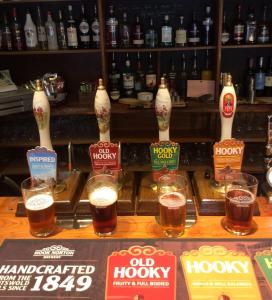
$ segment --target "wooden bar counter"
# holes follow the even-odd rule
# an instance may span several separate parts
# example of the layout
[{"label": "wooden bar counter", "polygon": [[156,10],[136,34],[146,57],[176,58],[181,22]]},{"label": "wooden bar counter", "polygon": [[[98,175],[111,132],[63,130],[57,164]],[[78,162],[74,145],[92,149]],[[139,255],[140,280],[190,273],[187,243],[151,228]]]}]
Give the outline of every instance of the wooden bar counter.
[{"label": "wooden bar counter", "polygon": [[[272,238],[272,205],[267,203],[266,198],[258,198],[261,214],[259,217],[254,217],[254,219],[258,225],[258,229],[254,234],[243,237],[237,237],[223,230],[220,224],[222,217],[206,216],[198,216],[197,223],[187,230],[181,238],[240,238]],[[25,239],[34,238],[30,235],[27,218],[23,217],[15,217],[15,213],[17,202],[20,199],[16,197],[0,197],[0,243],[2,243],[4,239]],[[153,216],[120,216],[118,219],[118,223],[117,232],[110,238],[163,238],[164,236],[159,225],[157,225]],[[52,239],[91,239],[98,238],[94,233],[91,225],[87,228],[67,230],[69,229],[60,229],[52,236],[48,238]]]}]

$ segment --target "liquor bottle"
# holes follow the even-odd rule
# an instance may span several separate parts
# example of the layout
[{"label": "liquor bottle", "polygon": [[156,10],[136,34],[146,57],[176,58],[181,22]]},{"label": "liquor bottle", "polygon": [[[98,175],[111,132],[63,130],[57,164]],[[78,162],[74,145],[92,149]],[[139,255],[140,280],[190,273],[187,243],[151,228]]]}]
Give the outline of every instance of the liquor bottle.
[{"label": "liquor bottle", "polygon": [[171,59],[169,75],[168,74],[169,80],[169,85],[168,90],[169,88],[170,95],[176,91],[177,91],[177,75],[175,63],[173,59]]},{"label": "liquor bottle", "polygon": [[265,76],[264,65],[264,57],[258,57],[257,66],[255,76],[255,82],[256,96],[259,97],[264,95]]},{"label": "liquor bottle", "polygon": [[269,43],[270,32],[269,31],[269,26],[267,20],[267,7],[268,6],[264,5],[263,10],[262,19],[258,27],[257,39],[258,43],[265,44],[265,43]]},{"label": "liquor bottle", "polygon": [[211,8],[210,6],[206,6],[205,9],[205,16],[202,22],[203,27],[202,34],[202,43],[207,46],[212,44],[212,31],[213,21],[211,15]]},{"label": "liquor bottle", "polygon": [[197,20],[197,15],[195,11],[193,13],[192,21],[188,30],[188,42],[190,46],[196,46],[200,44],[200,35],[199,26]]},{"label": "liquor bottle", "polygon": [[109,86],[110,96],[113,101],[117,101],[120,97],[120,79],[121,79],[119,70],[118,70],[116,65],[114,53],[113,54],[112,61],[109,76]]},{"label": "liquor bottle", "polygon": [[5,51],[11,51],[13,50],[12,45],[12,37],[10,28],[8,22],[7,15],[8,14],[4,13],[3,18],[2,39],[2,49]]},{"label": "liquor bottle", "polygon": [[245,93],[248,100],[248,102],[252,103],[254,102],[255,94],[255,75],[254,64],[254,60],[252,57],[248,59],[248,65],[246,73],[245,84]]},{"label": "liquor bottle", "polygon": [[66,28],[63,20],[61,8],[60,10],[59,8],[58,13],[59,19],[57,25],[58,42],[60,49],[67,49],[67,41]]},{"label": "liquor bottle", "polygon": [[123,92],[124,96],[129,97],[133,96],[135,84],[134,83],[134,75],[131,69],[131,63],[127,52],[127,55],[125,63],[125,68],[122,75],[123,83]]},{"label": "liquor bottle", "polygon": [[156,89],[157,80],[155,79],[157,78],[155,70],[153,66],[153,62],[152,55],[153,54],[149,53],[149,59],[148,66],[145,78],[145,83],[147,91],[154,93]]},{"label": "liquor bottle", "polygon": [[185,53],[182,53],[181,64],[181,70],[179,82],[179,87],[180,95],[183,100],[185,100],[187,96],[187,80],[188,78],[186,64],[186,60]]},{"label": "liquor bottle", "polygon": [[91,32],[92,40],[92,47],[98,49],[100,46],[100,30],[99,21],[97,13],[97,7],[98,6],[94,5],[94,14],[93,19],[91,23],[91,27],[92,33]]},{"label": "liquor bottle", "polygon": [[244,23],[241,18],[242,5],[238,5],[237,10],[237,18],[235,22],[234,28],[234,32],[233,37],[235,45],[236,44],[242,44],[244,41]]},{"label": "liquor bottle", "polygon": [[224,10],[223,19],[222,30],[222,34],[221,39],[222,45],[225,45],[229,43],[230,39],[230,32],[229,27],[226,21],[226,13]]},{"label": "liquor bottle", "polygon": [[139,48],[143,47],[144,43],[144,36],[143,27],[140,21],[140,20],[139,16],[136,16],[135,24],[134,24],[132,32],[132,42],[134,47]]},{"label": "liquor bottle", "polygon": [[192,67],[190,79],[194,80],[198,80],[200,79],[200,75],[198,66],[197,53],[195,50],[193,55],[192,62]]},{"label": "liquor bottle", "polygon": [[85,8],[83,4],[81,6],[81,20],[79,24],[79,36],[80,44],[81,48],[90,48],[90,28],[85,12]]},{"label": "liquor bottle", "polygon": [[146,31],[145,36],[145,46],[148,48],[156,48],[158,45],[158,35],[156,30],[154,26],[153,18],[150,18],[149,22],[149,26]]},{"label": "liquor bottle", "polygon": [[141,61],[140,54],[138,51],[137,58],[137,63],[135,75],[135,89],[136,95],[139,92],[143,91],[145,84],[145,75],[143,71]]},{"label": "liquor bottle", "polygon": [[68,12],[69,16],[67,22],[67,38],[68,48],[73,49],[79,48],[78,47],[78,40],[77,33],[76,22],[73,17],[72,5],[68,5]]},{"label": "liquor bottle", "polygon": [[245,43],[250,44],[252,44],[256,42],[257,28],[257,24],[255,16],[254,10],[251,6],[249,9],[248,16],[246,21],[245,32]]},{"label": "liquor bottle", "polygon": [[114,8],[112,4],[110,7],[109,5],[109,16],[106,22],[106,43],[109,48],[117,48],[118,46],[118,28],[117,30],[118,25],[118,21],[114,13]]},{"label": "liquor bottle", "polygon": [[176,47],[181,47],[186,45],[187,41],[187,32],[185,28],[183,22],[184,24],[184,16],[180,16],[179,19],[180,19],[180,23],[179,26],[176,31],[175,39],[175,43]]},{"label": "liquor bottle", "polygon": [[173,44],[173,27],[170,25],[169,21],[169,17],[170,16],[166,15],[164,17],[164,23],[161,28],[161,47],[171,47]]},{"label": "liquor bottle", "polygon": [[48,48],[48,44],[47,39],[46,32],[42,16],[40,8],[40,6],[37,6],[37,28],[38,40],[39,48],[42,50],[47,50]]},{"label": "liquor bottle", "polygon": [[52,18],[52,15],[50,11],[48,11],[47,18],[47,20],[45,24],[46,31],[48,44],[48,49],[51,50],[58,50],[57,34],[56,29],[56,25]]},{"label": "liquor bottle", "polygon": [[265,96],[271,97],[272,95],[272,57],[270,57],[269,60],[267,71],[265,75]]},{"label": "liquor bottle", "polygon": [[123,12],[123,19],[120,25],[120,47],[123,48],[129,48],[130,46],[130,28],[127,21],[127,13],[125,12]]},{"label": "liquor bottle", "polygon": [[13,46],[14,50],[19,51],[23,50],[22,32],[21,25],[18,21],[17,16],[16,8],[14,8],[12,9],[12,13],[13,19],[11,29],[12,34]]},{"label": "liquor bottle", "polygon": [[38,49],[38,43],[37,34],[37,30],[35,25],[32,20],[31,15],[29,10],[27,10],[26,15],[26,21],[24,27],[25,36],[26,46],[28,50],[33,50]]},{"label": "liquor bottle", "polygon": [[209,50],[206,50],[205,67],[201,72],[201,80],[212,80],[213,78],[213,73],[210,66],[210,61]]}]

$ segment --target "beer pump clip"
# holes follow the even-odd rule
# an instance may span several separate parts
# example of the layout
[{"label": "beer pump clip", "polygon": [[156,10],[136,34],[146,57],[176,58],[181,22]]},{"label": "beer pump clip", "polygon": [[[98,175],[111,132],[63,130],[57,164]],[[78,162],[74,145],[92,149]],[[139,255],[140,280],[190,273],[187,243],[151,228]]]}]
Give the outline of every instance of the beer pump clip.
[{"label": "beer pump clip", "polygon": [[170,140],[169,133],[169,129],[171,113],[172,106],[171,99],[169,92],[165,83],[165,78],[162,76],[161,81],[156,97],[155,107],[157,119],[159,130],[159,143],[151,143],[150,150],[151,157],[153,176],[153,180],[157,183],[158,178],[164,174],[169,173],[175,174],[177,172],[179,165],[179,159],[180,147],[178,143],[172,142]]},{"label": "beer pump clip", "polygon": [[111,143],[110,138],[110,128],[111,106],[110,100],[106,90],[103,84],[103,80],[99,78],[99,83],[95,97],[94,107],[99,129],[99,142],[95,144],[90,145],[89,150],[89,154],[91,159],[92,165],[93,174],[108,173],[114,175],[118,179],[121,169],[121,154],[120,143]]}]

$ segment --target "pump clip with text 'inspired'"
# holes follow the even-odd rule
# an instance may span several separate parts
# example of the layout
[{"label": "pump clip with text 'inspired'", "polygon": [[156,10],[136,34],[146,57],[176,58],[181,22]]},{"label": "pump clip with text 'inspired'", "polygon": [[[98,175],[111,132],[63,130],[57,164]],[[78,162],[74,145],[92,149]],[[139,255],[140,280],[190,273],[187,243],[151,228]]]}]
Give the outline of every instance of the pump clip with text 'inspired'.
[{"label": "pump clip with text 'inspired'", "polygon": [[225,139],[225,140],[215,143],[213,147],[214,168],[215,180],[218,181],[224,181],[227,175],[233,172],[240,172],[241,170],[243,158],[244,148],[244,142],[236,139]]},{"label": "pump clip with text 'inspired'", "polygon": [[90,145],[89,150],[89,154],[91,159],[92,167],[94,175],[96,174],[107,173],[118,176],[119,173],[121,169],[121,154],[120,143],[116,143],[104,142],[99,141],[98,143]]},{"label": "pump clip with text 'inspired'", "polygon": [[38,146],[34,149],[28,150],[27,153],[27,159],[30,172],[30,175],[33,180],[57,180],[57,153],[53,150],[49,150],[45,147],[42,147]]},{"label": "pump clip with text 'inspired'", "polygon": [[168,141],[163,141],[156,143],[152,143],[150,147],[151,163],[152,163],[153,179],[154,181],[158,181],[159,177],[167,173],[176,173],[178,169],[179,165],[179,162],[180,148],[179,144],[174,142]]}]

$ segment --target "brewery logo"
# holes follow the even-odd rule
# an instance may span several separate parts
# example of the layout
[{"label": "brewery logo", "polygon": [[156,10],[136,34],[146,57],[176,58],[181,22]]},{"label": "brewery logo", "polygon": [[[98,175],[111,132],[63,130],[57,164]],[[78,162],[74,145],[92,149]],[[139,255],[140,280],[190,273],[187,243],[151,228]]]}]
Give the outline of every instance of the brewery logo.
[{"label": "brewery logo", "polygon": [[72,250],[61,245],[52,245],[52,246],[44,248],[39,250],[35,250],[33,256],[40,256],[44,258],[42,259],[59,259],[63,257],[72,257],[74,254],[75,250]]},{"label": "brewery logo", "polygon": [[254,258],[257,263],[258,266],[262,272],[270,288],[272,289],[272,247],[269,249],[261,251],[257,251]]},{"label": "brewery logo", "polygon": [[224,95],[223,102],[223,106],[222,113],[225,118],[231,118],[233,116],[234,108],[234,96],[230,93],[228,93]]}]

